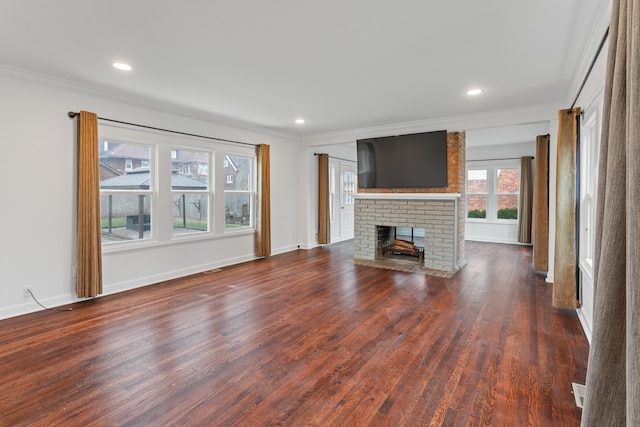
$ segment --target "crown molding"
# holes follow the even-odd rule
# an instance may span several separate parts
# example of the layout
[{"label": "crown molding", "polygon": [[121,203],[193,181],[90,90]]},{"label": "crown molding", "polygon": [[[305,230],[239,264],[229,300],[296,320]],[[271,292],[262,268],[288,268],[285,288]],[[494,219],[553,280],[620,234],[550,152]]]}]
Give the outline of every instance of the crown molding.
[{"label": "crown molding", "polygon": [[349,130],[337,132],[320,133],[300,138],[303,146],[329,145],[355,142],[357,139],[441,130],[456,131],[493,127],[497,127],[548,121],[557,118],[557,110],[567,107],[562,103],[548,104],[500,110],[464,115],[437,118]]},{"label": "crown molding", "polygon": [[130,105],[188,118],[216,124],[240,130],[292,141],[298,140],[295,136],[282,133],[247,122],[198,110],[164,101],[97,86],[91,85],[28,70],[0,64],[0,74],[8,77],[36,82],[42,84],[76,92],[91,96],[95,96]]}]

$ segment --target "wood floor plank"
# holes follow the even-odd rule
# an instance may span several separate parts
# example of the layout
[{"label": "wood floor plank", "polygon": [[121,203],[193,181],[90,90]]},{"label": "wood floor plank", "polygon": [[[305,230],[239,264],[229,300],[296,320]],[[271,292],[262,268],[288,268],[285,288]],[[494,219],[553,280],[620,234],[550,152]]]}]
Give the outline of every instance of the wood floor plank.
[{"label": "wood floor plank", "polygon": [[531,270],[531,248],[466,241],[468,265],[450,279],[366,267],[346,262],[352,254],[351,241],[306,251],[301,250],[220,269],[209,274],[197,274],[69,306],[73,311],[44,311],[0,321],[0,427],[65,425],[128,426],[345,426],[486,425],[577,426],[581,416],[571,393],[571,382],[585,382],[588,345],[575,313],[551,308],[551,285]]}]

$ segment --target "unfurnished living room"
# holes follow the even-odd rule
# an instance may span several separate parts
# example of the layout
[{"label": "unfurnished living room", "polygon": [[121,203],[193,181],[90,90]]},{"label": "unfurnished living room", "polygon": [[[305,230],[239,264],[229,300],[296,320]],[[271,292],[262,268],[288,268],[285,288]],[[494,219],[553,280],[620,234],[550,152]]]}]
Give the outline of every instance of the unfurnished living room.
[{"label": "unfurnished living room", "polygon": [[441,2],[412,0],[231,2],[187,0],[84,2],[0,1],[0,139],[3,153],[0,264],[0,426],[522,426],[640,426],[640,228],[633,215],[640,203],[640,6],[634,0]]}]

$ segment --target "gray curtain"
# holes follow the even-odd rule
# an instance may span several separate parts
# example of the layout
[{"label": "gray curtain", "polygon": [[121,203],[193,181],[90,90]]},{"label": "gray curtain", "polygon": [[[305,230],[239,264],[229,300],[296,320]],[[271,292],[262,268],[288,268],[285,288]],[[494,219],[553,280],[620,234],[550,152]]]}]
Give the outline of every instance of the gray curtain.
[{"label": "gray curtain", "polygon": [[520,197],[518,220],[518,242],[523,243],[531,243],[532,216],[533,198],[533,190],[532,163],[533,157],[529,156],[521,157],[521,174]]},{"label": "gray curtain", "polygon": [[582,419],[582,426],[640,426],[640,224],[638,217],[640,210],[640,3],[636,0],[613,0],[603,117],[597,200],[595,256],[594,272],[595,278],[594,322],[587,374],[585,406]]}]

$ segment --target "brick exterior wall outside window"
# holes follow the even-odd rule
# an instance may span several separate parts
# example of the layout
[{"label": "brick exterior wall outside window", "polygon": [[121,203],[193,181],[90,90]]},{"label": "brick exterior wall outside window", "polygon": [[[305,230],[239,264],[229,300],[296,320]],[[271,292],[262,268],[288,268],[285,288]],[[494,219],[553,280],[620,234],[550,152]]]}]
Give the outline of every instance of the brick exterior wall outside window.
[{"label": "brick exterior wall outside window", "polygon": [[[515,168],[488,168],[492,171],[497,171],[495,179],[497,180],[496,191],[497,210],[518,207],[519,181],[519,169]],[[467,179],[467,212],[475,210],[487,210],[487,179]]]}]

